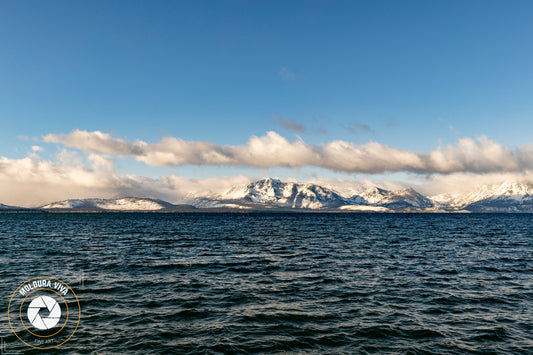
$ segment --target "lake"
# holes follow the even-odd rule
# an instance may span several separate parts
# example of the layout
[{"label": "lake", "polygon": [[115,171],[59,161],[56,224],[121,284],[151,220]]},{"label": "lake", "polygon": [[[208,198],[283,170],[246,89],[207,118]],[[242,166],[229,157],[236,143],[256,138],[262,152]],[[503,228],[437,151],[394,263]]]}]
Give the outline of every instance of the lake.
[{"label": "lake", "polygon": [[[14,335],[5,316],[11,296],[22,282],[35,277],[48,276],[64,281],[78,297],[81,311],[78,329],[68,341],[47,353],[210,354],[252,353],[351,354],[355,353],[400,354],[438,353],[443,354],[506,354],[533,353],[533,221],[529,214],[360,214],[310,213],[202,214],[114,213],[88,214],[0,213],[0,276],[0,308],[3,314],[1,350],[8,354],[31,350]],[[27,341],[22,329],[15,329]]]}]

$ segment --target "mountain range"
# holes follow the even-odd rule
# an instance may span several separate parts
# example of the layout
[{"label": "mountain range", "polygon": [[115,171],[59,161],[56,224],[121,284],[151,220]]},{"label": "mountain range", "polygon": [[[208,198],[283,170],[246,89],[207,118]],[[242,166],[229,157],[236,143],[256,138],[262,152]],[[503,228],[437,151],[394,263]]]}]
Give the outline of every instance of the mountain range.
[{"label": "mountain range", "polygon": [[[147,211],[173,212],[188,211],[225,211],[229,210],[262,211],[274,210],[287,211],[405,212],[512,212],[533,213],[533,187],[528,183],[508,182],[498,185],[486,185],[465,194],[444,194],[431,197],[425,196],[411,188],[395,191],[386,190],[378,187],[373,187],[351,196],[344,196],[330,188],[308,183],[283,182],[277,179],[267,178],[241,186],[236,186],[223,194],[207,197],[192,198],[187,204],[176,205],[158,199],[130,197],[114,199],[74,199],[54,202],[31,210],[56,212],[65,211]],[[0,204],[0,210],[6,211],[15,210],[25,210],[22,208]]]}]

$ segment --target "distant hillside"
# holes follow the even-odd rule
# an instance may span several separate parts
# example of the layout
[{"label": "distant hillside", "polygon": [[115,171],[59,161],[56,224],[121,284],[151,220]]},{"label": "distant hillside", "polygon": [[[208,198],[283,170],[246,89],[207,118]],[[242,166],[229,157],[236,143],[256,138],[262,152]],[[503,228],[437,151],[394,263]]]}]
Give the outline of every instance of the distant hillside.
[{"label": "distant hillside", "polygon": [[40,207],[41,209],[48,210],[100,210],[123,211],[155,211],[175,208],[177,206],[161,200],[144,198],[126,197],[128,198],[110,199],[74,199],[61,201],[48,204]]}]

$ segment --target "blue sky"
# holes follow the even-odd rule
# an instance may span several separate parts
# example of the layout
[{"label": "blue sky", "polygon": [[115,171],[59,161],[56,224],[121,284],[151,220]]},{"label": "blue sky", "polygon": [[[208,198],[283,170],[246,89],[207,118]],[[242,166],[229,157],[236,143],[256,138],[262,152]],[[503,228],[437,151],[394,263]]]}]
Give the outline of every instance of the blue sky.
[{"label": "blue sky", "polygon": [[[357,145],[376,142],[398,149],[426,153],[466,138],[485,136],[510,149],[532,143],[533,115],[533,3],[529,1],[107,1],[5,1],[0,3],[0,108],[1,131],[0,156],[12,159],[26,158],[34,145],[41,146],[37,160],[57,162],[57,152],[70,148],[84,155],[88,151],[59,143],[42,142],[46,134],[67,134],[73,130],[105,132],[118,139],[155,143],[165,136],[224,145],[246,145],[251,136],[262,136],[272,130],[291,142],[300,139],[311,145],[322,145],[339,139]],[[153,166],[127,156],[112,156],[117,172],[156,178],[163,175],[178,175],[190,178],[243,174],[249,176],[274,175],[305,178],[315,174],[357,179],[372,176],[387,178],[389,172],[375,174],[306,168],[290,169],[276,166],[263,170],[248,166],[185,165]],[[404,177],[412,172],[397,171],[392,176]]]}]

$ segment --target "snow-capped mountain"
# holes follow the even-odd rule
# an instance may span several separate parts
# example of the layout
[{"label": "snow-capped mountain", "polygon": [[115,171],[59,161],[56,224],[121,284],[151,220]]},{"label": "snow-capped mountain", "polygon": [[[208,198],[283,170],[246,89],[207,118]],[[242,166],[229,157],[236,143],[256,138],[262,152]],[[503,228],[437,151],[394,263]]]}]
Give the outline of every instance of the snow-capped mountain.
[{"label": "snow-capped mountain", "polygon": [[207,199],[199,199],[193,204],[197,207],[219,207],[252,209],[263,208],[278,208],[324,210],[363,211],[372,212],[405,211],[445,212],[456,211],[487,212],[533,212],[533,186],[526,184],[508,182],[500,185],[484,186],[467,194],[447,195],[441,195],[430,198],[419,193],[411,188],[395,191],[391,191],[376,187],[372,187],[360,193],[349,198],[343,196],[331,189],[314,184],[302,184],[290,182],[283,182],[277,179],[266,178],[246,185],[235,187],[221,195]]},{"label": "snow-capped mountain", "polygon": [[474,212],[533,212],[533,188],[530,184],[506,182],[500,185],[486,186],[477,191],[468,197],[475,199],[475,202],[469,203],[464,209]]},{"label": "snow-capped mountain", "polygon": [[385,207],[393,209],[414,208],[431,208],[436,205],[428,198],[422,195],[411,188],[397,191],[389,191],[376,187],[372,187],[363,192],[360,197],[369,205]]},{"label": "snow-capped mountain", "polygon": [[527,183],[511,182],[505,182],[501,184],[489,185],[484,185],[473,191],[465,194],[443,194],[432,197],[433,201],[441,205],[446,205],[454,209],[465,209],[470,211],[483,212],[508,212],[519,211],[526,212],[533,209],[533,186]]},{"label": "snow-capped mountain", "polygon": [[[267,178],[244,185],[235,187],[220,195],[193,199],[192,205],[176,205],[157,199],[131,197],[115,199],[73,199],[51,203],[39,208],[44,211],[160,211],[168,212],[189,211],[196,209],[237,210],[316,210],[366,212],[526,212],[533,213],[533,185],[527,183],[507,182],[497,185],[486,185],[465,194],[444,194],[429,198],[410,188],[397,191],[391,191],[376,187],[370,188],[351,197],[345,197],[332,189],[309,183],[283,182],[277,179]],[[1,211],[26,209],[0,204]]]},{"label": "snow-capped mountain", "polygon": [[235,187],[222,195],[207,199],[197,199],[193,204],[197,207],[228,207],[229,204],[246,208],[268,207],[273,208],[306,209],[314,210],[339,208],[343,210],[374,211],[381,211],[405,209],[422,209],[433,208],[434,204],[431,200],[412,189],[408,189],[397,191],[389,191],[376,187],[371,188],[365,191],[360,195],[355,195],[348,198],[343,196],[331,189],[314,184],[302,184],[290,182],[283,182],[277,179],[267,178],[246,185]]},{"label": "snow-capped mountain", "polygon": [[154,199],[126,197],[128,198],[110,199],[74,199],[56,202],[42,206],[41,209],[50,210],[102,210],[125,211],[154,211],[172,208],[176,206],[165,201]]},{"label": "snow-capped mountain", "polygon": [[314,184],[302,184],[290,182],[283,182],[277,179],[267,178],[242,186],[234,187],[227,192],[217,197],[216,200],[227,203],[230,202],[240,205],[262,205],[274,207],[310,209],[315,209],[334,208],[349,204],[355,203],[354,199],[344,198],[334,191]]}]

